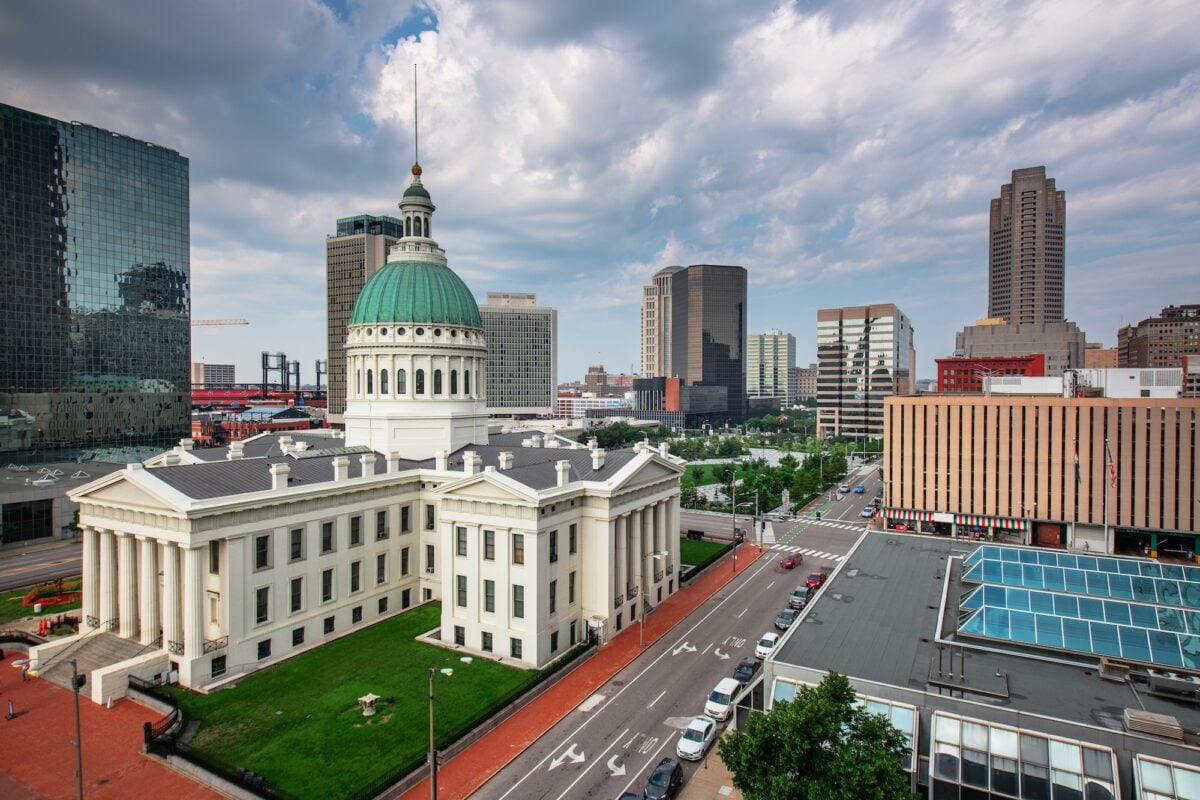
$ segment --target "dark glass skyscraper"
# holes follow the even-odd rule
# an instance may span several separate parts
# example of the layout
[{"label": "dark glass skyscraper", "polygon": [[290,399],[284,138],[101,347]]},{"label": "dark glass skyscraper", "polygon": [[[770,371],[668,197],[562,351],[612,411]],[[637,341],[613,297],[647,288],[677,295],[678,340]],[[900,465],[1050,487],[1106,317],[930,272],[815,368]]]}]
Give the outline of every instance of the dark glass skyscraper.
[{"label": "dark glass skyscraper", "polygon": [[747,271],[743,266],[693,265],[670,274],[671,319],[671,376],[682,378],[683,386],[721,386],[726,388],[728,399],[727,411],[730,421],[741,422],[746,416]]},{"label": "dark glass skyscraper", "polygon": [[108,446],[169,445],[188,434],[190,407],[188,372],[190,356],[189,161],[175,151],[77,122],[68,123],[0,104],[0,306],[0,450],[60,456],[75,450]]}]

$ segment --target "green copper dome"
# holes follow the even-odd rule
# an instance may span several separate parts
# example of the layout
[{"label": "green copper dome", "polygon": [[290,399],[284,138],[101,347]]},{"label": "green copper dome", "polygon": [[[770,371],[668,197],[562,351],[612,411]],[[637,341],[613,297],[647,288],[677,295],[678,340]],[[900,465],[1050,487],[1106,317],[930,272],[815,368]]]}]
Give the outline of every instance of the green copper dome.
[{"label": "green copper dome", "polygon": [[413,183],[403,192],[403,197],[419,197],[427,200],[431,199],[429,193],[421,184]]},{"label": "green copper dome", "polygon": [[449,268],[435,263],[411,261],[389,262],[371,277],[360,292],[349,321],[349,325],[391,323],[416,323],[454,325],[483,329],[477,302],[463,281]]}]

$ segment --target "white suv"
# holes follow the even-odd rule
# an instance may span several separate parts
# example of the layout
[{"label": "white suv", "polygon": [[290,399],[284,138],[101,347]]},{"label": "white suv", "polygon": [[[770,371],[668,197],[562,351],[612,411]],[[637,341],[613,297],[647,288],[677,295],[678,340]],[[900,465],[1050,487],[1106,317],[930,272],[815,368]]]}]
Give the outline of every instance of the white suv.
[{"label": "white suv", "polygon": [[755,648],[755,657],[759,659],[764,659],[770,656],[778,645],[780,638],[779,633],[770,632],[762,634]]}]

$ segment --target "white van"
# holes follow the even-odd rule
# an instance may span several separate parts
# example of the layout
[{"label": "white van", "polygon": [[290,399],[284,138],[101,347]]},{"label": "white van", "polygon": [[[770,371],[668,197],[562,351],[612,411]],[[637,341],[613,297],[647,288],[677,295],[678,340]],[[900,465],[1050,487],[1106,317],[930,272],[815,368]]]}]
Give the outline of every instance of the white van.
[{"label": "white van", "polygon": [[732,710],[734,696],[741,689],[741,685],[735,678],[723,678],[710,693],[704,707],[705,715],[722,721],[728,718]]}]

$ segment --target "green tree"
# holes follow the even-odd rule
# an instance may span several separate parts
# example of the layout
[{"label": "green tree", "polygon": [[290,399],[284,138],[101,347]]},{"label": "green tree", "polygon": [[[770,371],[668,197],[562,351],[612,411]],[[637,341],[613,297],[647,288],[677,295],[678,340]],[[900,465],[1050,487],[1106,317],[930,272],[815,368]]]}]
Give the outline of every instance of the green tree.
[{"label": "green tree", "polygon": [[719,753],[746,800],[889,800],[912,797],[903,764],[907,746],[904,737],[888,720],[857,705],[855,693],[846,677],[831,671],[817,688],[801,687],[792,701],[777,701],[769,714],[750,713],[746,727],[725,736],[719,741]]}]

